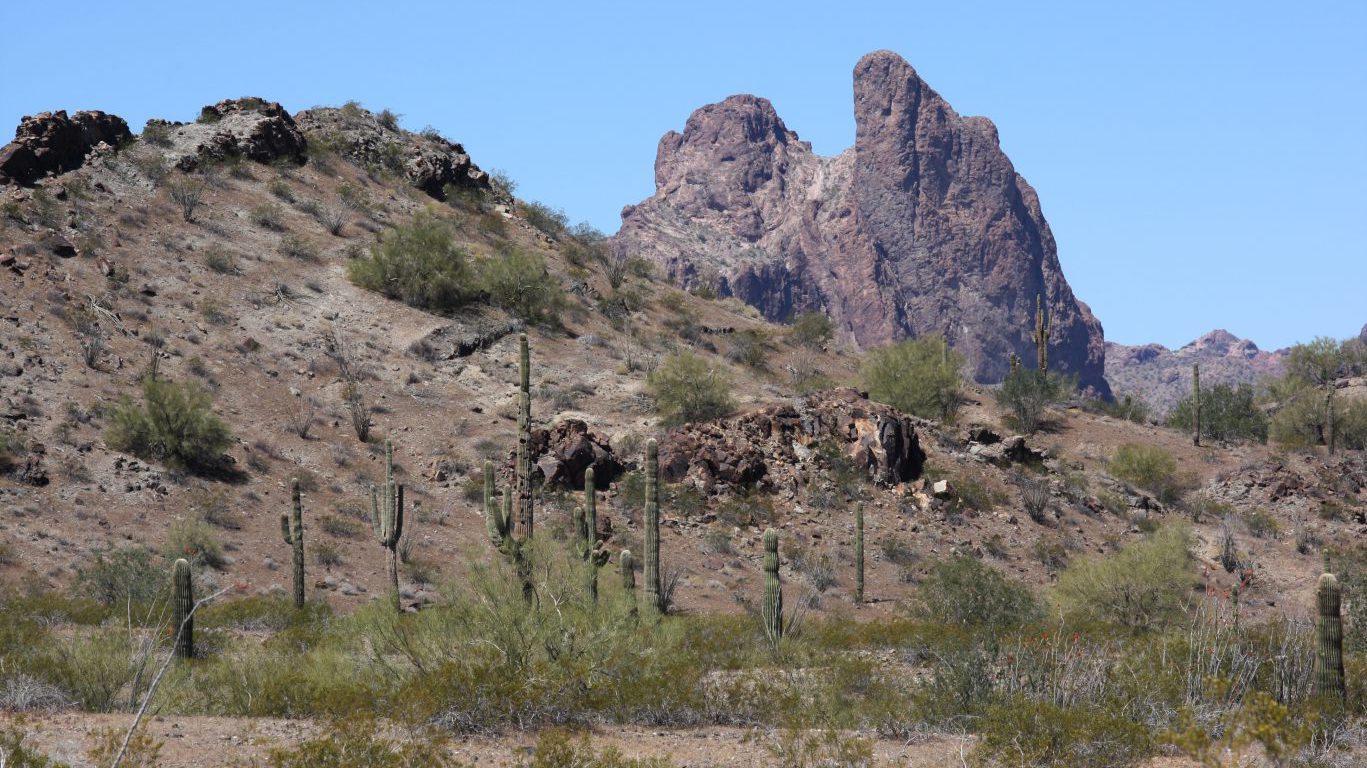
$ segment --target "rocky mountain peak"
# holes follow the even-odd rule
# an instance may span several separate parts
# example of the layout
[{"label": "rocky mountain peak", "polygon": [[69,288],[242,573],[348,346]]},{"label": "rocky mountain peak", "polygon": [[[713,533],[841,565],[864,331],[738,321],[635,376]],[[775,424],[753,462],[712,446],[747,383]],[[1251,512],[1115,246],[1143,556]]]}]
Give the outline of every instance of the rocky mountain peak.
[{"label": "rocky mountain peak", "polygon": [[1053,240],[1036,195],[1000,149],[995,126],[985,118],[962,118],[897,53],[878,51],[861,58],[853,72],[856,145],[837,157],[819,157],[785,125],[767,99],[736,95],[694,111],[681,133],[671,131],[661,139],[656,162],[656,194],[626,209],[613,248],[657,262],[674,281],[687,289],[705,285],[723,296],[735,295],[775,321],[806,311],[827,312],[850,339],[867,348],[922,334],[942,333],[965,355],[975,379],[996,382],[1006,373],[1011,353],[1032,360],[1035,296],[1043,298],[1051,321],[1050,356],[1057,368],[1077,374],[1082,385],[1105,393],[1103,331],[1085,304],[1075,298],[1062,274]]}]

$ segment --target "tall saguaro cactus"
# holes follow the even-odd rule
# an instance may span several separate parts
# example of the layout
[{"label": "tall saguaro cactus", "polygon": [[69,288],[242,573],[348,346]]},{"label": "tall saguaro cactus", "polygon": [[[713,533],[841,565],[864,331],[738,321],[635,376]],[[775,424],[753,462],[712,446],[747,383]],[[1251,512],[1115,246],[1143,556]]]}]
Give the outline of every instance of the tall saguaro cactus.
[{"label": "tall saguaro cactus", "polygon": [[598,576],[597,569],[606,563],[609,553],[598,547],[595,475],[593,467],[585,469],[584,496],[584,505],[576,510],[576,521],[582,558],[588,563],[588,592],[591,600],[596,602],[598,598]]},{"label": "tall saguaro cactus", "polygon": [[1201,394],[1199,364],[1194,364],[1192,369],[1193,389],[1193,445],[1200,447],[1201,423]]},{"label": "tall saguaro cactus", "polygon": [[629,613],[634,619],[638,614],[634,561],[630,551],[623,548],[620,554],[620,564],[623,588],[629,602]]},{"label": "tall saguaro cactus", "polygon": [[1033,335],[1037,353],[1037,367],[1041,372],[1048,371],[1048,343],[1051,333],[1051,327],[1042,304],[1041,296],[1037,294],[1036,320]]},{"label": "tall saguaro cactus", "polygon": [[647,441],[646,450],[644,532],[644,562],[645,594],[647,606],[662,614],[666,608],[660,569],[660,536],[658,470],[658,445],[654,438]]},{"label": "tall saguaro cactus", "polygon": [[524,333],[519,335],[519,384],[518,439],[516,459],[517,522],[522,538],[531,540],[534,528],[534,502],[531,471],[532,463],[530,375],[530,362],[528,336]]},{"label": "tall saguaro cactus", "polygon": [[194,603],[190,562],[183,558],[175,560],[172,571],[173,593],[173,603],[172,630],[175,634],[174,653],[178,658],[189,659],[194,656],[193,628],[193,609]]},{"label": "tall saguaro cactus", "polygon": [[855,602],[861,605],[864,601],[865,577],[864,543],[864,512],[862,504],[857,504],[855,511],[855,561],[856,579]]},{"label": "tall saguaro cactus", "polygon": [[1343,702],[1346,692],[1343,659],[1343,641],[1341,611],[1341,589],[1336,577],[1330,572],[1328,559],[1326,555],[1324,572],[1319,578],[1317,585],[1318,616],[1317,621],[1317,649],[1315,682],[1317,695]]},{"label": "tall saguaro cactus", "polygon": [[783,613],[781,585],[779,571],[778,534],[773,528],[767,528],[763,535],[763,544],[764,548],[763,567],[765,573],[763,602],[761,608],[761,616],[765,634],[771,644],[777,645],[783,634]]},{"label": "tall saguaro cactus", "polygon": [[292,514],[281,513],[281,526],[283,542],[292,547],[293,583],[293,595],[295,607],[302,608],[305,603],[305,568],[303,534],[301,492],[300,485],[297,479],[292,482]]},{"label": "tall saguaro cactus", "polygon": [[486,460],[484,468],[484,504],[487,531],[492,545],[512,562],[522,586],[524,599],[530,603],[534,597],[534,587],[531,577],[531,565],[524,548],[528,542],[526,537],[515,535],[512,491],[503,491],[501,508],[495,500],[496,483],[493,462]]},{"label": "tall saguaro cactus", "polygon": [[401,609],[398,570],[398,544],[402,536],[404,521],[404,487],[394,481],[393,464],[393,443],[386,440],[386,480],[382,494],[372,488],[372,507],[371,522],[377,540],[387,551],[387,567],[392,603],[396,611]]}]

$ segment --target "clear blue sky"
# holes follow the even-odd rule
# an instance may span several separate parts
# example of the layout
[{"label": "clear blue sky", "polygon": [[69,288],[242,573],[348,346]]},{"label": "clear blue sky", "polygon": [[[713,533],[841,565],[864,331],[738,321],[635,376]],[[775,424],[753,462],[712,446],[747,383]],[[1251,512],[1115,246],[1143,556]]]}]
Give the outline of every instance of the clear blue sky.
[{"label": "clear blue sky", "polygon": [[873,2],[483,3],[102,2],[0,2],[1,55],[0,126],[13,126],[21,114],[56,108],[99,108],[122,115],[137,131],[148,117],[192,120],[201,106],[230,96],[261,95],[297,109],[355,99],[372,108],[392,107],[413,130],[430,124],[465,145],[482,167],[503,169],[520,183],[519,195],[552,204],[611,233],[622,206],[652,194],[655,143],[699,106],[742,91],[769,97],[785,121],[825,155],[843,151],[853,140],[851,68],[863,53],[884,47],[899,52],[962,113],[990,116],[1018,170],[1038,189],[1070,284],[1100,317],[1112,341],[1180,344],[1219,326],[1271,348],[1320,335],[1354,335],[1367,315],[1367,2],[1342,2]]}]

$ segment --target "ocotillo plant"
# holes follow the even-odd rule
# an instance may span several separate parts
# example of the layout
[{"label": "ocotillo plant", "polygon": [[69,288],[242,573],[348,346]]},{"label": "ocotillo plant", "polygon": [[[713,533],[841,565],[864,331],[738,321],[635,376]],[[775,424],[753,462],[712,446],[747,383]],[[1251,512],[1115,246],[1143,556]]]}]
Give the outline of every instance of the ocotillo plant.
[{"label": "ocotillo plant", "polygon": [[1345,683],[1343,659],[1343,643],[1341,610],[1341,590],[1336,577],[1330,572],[1328,559],[1326,555],[1324,572],[1319,578],[1317,585],[1318,619],[1317,624],[1316,689],[1317,695],[1343,702],[1345,695]]},{"label": "ocotillo plant", "polygon": [[857,504],[855,511],[855,563],[856,577],[855,602],[860,604],[864,603],[865,573],[864,550],[864,513],[862,504]]},{"label": "ocotillo plant", "polygon": [[532,465],[530,371],[529,341],[525,333],[519,335],[519,385],[518,438],[516,461],[517,520],[521,536],[528,541],[532,538],[534,526],[534,504],[531,469]]},{"label": "ocotillo plant", "polygon": [[663,614],[666,608],[660,569],[660,535],[658,475],[658,448],[656,440],[652,438],[647,443],[646,448],[644,534],[644,562],[645,594],[647,605],[652,609]]},{"label": "ocotillo plant", "polygon": [[402,536],[404,521],[404,487],[394,481],[393,466],[393,443],[386,440],[386,480],[382,494],[372,487],[372,507],[371,522],[377,540],[387,551],[387,564],[392,604],[397,611],[401,609],[398,572],[398,544]]},{"label": "ocotillo plant", "polygon": [[1201,419],[1201,392],[1200,385],[1199,364],[1193,364],[1193,445],[1200,447]]},{"label": "ocotillo plant", "polygon": [[779,571],[778,534],[773,528],[767,528],[763,535],[764,554],[763,567],[765,573],[763,601],[761,608],[761,616],[765,634],[771,644],[776,645],[781,640],[784,630],[781,585]]},{"label": "ocotillo plant", "polygon": [[629,613],[634,618],[638,614],[634,565],[633,558],[629,550],[623,549],[620,555],[620,563],[623,587],[629,602]]},{"label": "ocotillo plant", "polygon": [[292,515],[281,512],[281,527],[284,543],[292,547],[293,573],[293,595],[296,608],[303,608],[305,601],[305,569],[303,535],[301,494],[299,481],[295,479],[292,483]]},{"label": "ocotillo plant", "polygon": [[1036,326],[1032,336],[1036,345],[1037,355],[1037,367],[1041,372],[1048,371],[1048,343],[1051,333],[1051,329],[1042,304],[1041,297],[1037,294]]},{"label": "ocotillo plant", "polygon": [[512,562],[522,585],[524,598],[530,603],[534,596],[534,587],[531,577],[530,562],[524,549],[528,542],[526,538],[515,535],[511,491],[502,493],[502,510],[494,499],[496,488],[493,462],[486,460],[484,468],[484,499],[486,526],[490,540],[494,547]]},{"label": "ocotillo plant", "polygon": [[193,631],[193,609],[194,603],[190,564],[184,557],[175,561],[172,574],[173,588],[173,604],[172,629],[174,633],[174,652],[177,657],[190,660],[194,654]]}]

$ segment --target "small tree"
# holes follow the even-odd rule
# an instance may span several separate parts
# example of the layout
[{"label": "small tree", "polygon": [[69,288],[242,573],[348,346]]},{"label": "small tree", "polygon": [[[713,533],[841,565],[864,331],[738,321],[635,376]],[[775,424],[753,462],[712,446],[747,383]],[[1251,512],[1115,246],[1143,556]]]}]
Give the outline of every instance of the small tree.
[{"label": "small tree", "polygon": [[647,388],[656,402],[657,409],[666,425],[675,425],[721,417],[733,409],[731,376],[724,367],[711,363],[688,350],[669,355],[647,378]]},{"label": "small tree", "polygon": [[952,421],[962,402],[962,378],[960,372],[964,361],[961,355],[948,347],[943,337],[936,335],[903,341],[868,353],[861,362],[860,373],[862,383],[872,399],[889,404],[901,410],[921,417]]},{"label": "small tree", "polygon": [[1183,610],[1190,585],[1188,569],[1190,534],[1186,529],[1170,526],[1161,529],[1146,539],[1130,544],[1111,556],[1086,558],[1076,561],[1061,574],[1055,590],[1055,602],[1060,612],[1068,619],[1113,624],[1134,631],[1159,628]]},{"label": "small tree", "polygon": [[[1232,385],[1224,383],[1201,389],[1199,430],[1201,439],[1217,441],[1247,441],[1264,442],[1268,434],[1268,419],[1257,404],[1253,388],[1249,384]],[[1166,424],[1170,427],[1188,432],[1197,429],[1195,392],[1178,402],[1169,413]]]},{"label": "small tree", "polygon": [[548,272],[544,258],[536,253],[519,249],[507,249],[491,257],[483,263],[481,270],[481,284],[492,302],[530,324],[554,322],[563,303],[563,291],[558,281]]},{"label": "small tree", "polygon": [[222,455],[231,443],[231,434],[228,428],[213,412],[211,395],[195,382],[178,383],[148,376],[142,382],[143,403],[141,407],[125,396],[113,412],[105,437],[109,447],[150,460],[158,460],[172,466],[196,472],[210,471],[220,466]]},{"label": "small tree", "polygon": [[810,348],[820,348],[833,337],[834,326],[830,318],[824,312],[808,312],[799,315],[794,319],[788,334],[790,339],[799,346]]},{"label": "small tree", "polygon": [[936,563],[920,587],[918,595],[920,613],[938,622],[961,628],[999,631],[1022,625],[1039,617],[1040,610],[1028,588],[1010,579],[994,568],[969,555],[960,554]]},{"label": "small tree", "polygon": [[350,261],[347,266],[348,276],[355,284],[417,307],[439,312],[453,311],[477,297],[467,251],[456,244],[449,226],[430,211],[422,211],[408,223],[385,232],[380,243],[372,248],[369,254]]},{"label": "small tree", "polygon": [[1014,367],[1006,376],[996,394],[997,404],[1008,412],[1008,419],[1015,428],[1027,433],[1033,433],[1043,425],[1047,408],[1063,399],[1067,394],[1075,389],[1075,383],[1070,379],[1036,369]]}]

